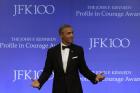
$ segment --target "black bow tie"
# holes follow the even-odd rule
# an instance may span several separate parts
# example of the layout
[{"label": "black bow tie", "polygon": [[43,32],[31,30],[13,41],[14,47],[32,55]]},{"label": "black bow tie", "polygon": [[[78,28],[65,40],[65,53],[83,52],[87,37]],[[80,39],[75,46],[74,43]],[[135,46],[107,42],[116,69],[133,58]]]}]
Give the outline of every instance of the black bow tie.
[{"label": "black bow tie", "polygon": [[70,50],[71,46],[72,45],[67,45],[69,46],[62,46],[63,51],[65,48],[69,48]]}]

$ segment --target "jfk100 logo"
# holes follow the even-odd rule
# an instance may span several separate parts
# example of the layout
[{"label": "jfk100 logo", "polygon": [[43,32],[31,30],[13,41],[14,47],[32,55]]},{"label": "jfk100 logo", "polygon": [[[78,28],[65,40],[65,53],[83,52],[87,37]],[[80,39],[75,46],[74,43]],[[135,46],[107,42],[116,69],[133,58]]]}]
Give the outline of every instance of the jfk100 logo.
[{"label": "jfk100 logo", "polygon": [[91,50],[93,48],[126,48],[130,47],[130,40],[127,38],[89,38],[89,50]]},{"label": "jfk100 logo", "polygon": [[[12,81],[14,82],[18,80],[34,80],[38,79],[40,75],[42,72],[42,70],[21,70],[17,69],[19,70],[14,70],[14,79]],[[53,77],[53,72],[52,75],[49,79],[50,81]]]},{"label": "jfk100 logo", "polygon": [[24,15],[51,15],[55,13],[55,6],[53,5],[14,5],[14,11],[13,16]]}]

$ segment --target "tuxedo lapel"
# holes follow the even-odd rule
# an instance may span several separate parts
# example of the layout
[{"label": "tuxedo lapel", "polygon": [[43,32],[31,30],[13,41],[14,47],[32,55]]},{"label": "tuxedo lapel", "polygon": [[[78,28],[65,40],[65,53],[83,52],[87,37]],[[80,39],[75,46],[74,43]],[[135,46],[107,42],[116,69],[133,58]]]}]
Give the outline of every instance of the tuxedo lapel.
[{"label": "tuxedo lapel", "polygon": [[[63,64],[61,52],[61,45],[59,43],[57,50],[57,57],[59,66],[61,71],[64,73]],[[70,63],[72,59],[74,52],[73,45],[70,49],[67,63],[66,72],[67,72],[70,66]]]},{"label": "tuxedo lapel", "polygon": [[69,52],[69,55],[67,65],[66,72],[67,72],[70,66],[70,63],[72,59],[74,52],[72,44]]},{"label": "tuxedo lapel", "polygon": [[61,49],[61,45],[59,43],[57,50],[57,57],[59,66],[61,71],[64,73],[62,60]]}]

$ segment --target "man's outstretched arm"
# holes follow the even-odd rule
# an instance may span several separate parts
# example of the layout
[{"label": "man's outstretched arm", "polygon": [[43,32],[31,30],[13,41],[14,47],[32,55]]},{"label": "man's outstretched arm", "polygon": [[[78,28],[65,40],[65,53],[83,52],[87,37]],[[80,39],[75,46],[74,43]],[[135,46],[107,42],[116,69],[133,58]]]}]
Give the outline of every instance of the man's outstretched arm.
[{"label": "man's outstretched arm", "polygon": [[79,56],[80,54],[79,59],[79,69],[80,73],[88,79],[94,84],[96,84],[100,81],[102,81],[105,77],[101,75],[104,73],[98,74],[97,75],[90,70],[87,65],[85,59],[84,55],[84,51],[82,47],[80,53]]},{"label": "man's outstretched arm", "polygon": [[48,79],[52,73],[53,67],[52,68],[52,63],[51,58],[52,60],[51,55],[51,53],[49,49],[48,50],[47,55],[44,68],[43,67],[43,71],[40,76],[38,80],[34,80],[32,84],[32,86],[36,88],[41,89],[41,88],[43,85]]}]

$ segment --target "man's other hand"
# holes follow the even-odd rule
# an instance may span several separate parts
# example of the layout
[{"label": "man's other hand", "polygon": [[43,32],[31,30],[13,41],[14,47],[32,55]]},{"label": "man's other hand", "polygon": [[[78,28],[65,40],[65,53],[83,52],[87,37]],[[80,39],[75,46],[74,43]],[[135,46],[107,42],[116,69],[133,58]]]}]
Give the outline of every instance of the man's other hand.
[{"label": "man's other hand", "polygon": [[103,73],[97,74],[96,79],[97,82],[99,82],[105,79],[105,76],[102,75],[105,73],[101,72]]},{"label": "man's other hand", "polygon": [[33,80],[32,85],[33,88],[39,88],[40,86],[40,84],[38,80]]}]

